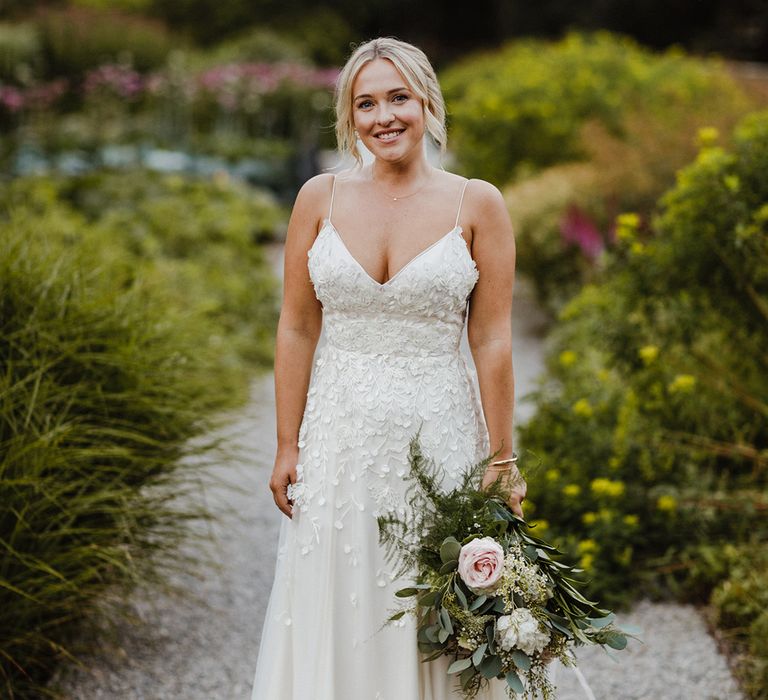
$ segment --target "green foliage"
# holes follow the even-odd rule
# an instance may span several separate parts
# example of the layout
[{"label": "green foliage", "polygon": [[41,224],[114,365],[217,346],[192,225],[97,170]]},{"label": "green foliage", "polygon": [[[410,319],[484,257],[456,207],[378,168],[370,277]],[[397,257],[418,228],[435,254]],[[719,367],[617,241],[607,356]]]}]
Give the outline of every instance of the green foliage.
[{"label": "green foliage", "polygon": [[581,127],[589,119],[597,120],[612,134],[620,136],[625,133],[624,116],[640,106],[660,117],[666,112],[675,112],[681,103],[689,111],[695,111],[706,105],[715,106],[717,100],[738,98],[736,89],[715,61],[691,60],[675,47],[658,56],[628,37],[603,31],[589,32],[569,31],[558,43],[531,38],[515,39],[496,51],[477,53],[445,71],[441,77],[441,84],[449,107],[452,149],[466,174],[504,183],[546,166],[585,156],[585,146],[579,137]]},{"label": "green foliage", "polygon": [[[641,591],[647,595],[693,594],[705,601],[713,587],[730,575],[729,544],[750,542],[763,548],[768,537],[766,524],[768,465],[768,277],[768,111],[746,115],[734,131],[731,150],[709,143],[702,146],[694,162],[679,172],[676,185],[663,196],[650,224],[644,227],[634,213],[618,217],[618,246],[608,257],[602,278],[587,286],[562,309],[548,358],[549,376],[536,393],[537,413],[521,430],[521,444],[541,457],[545,467],[532,479],[529,494],[537,517],[553,532],[561,546],[581,557],[582,566],[592,574],[591,593],[614,603],[625,602]],[[707,563],[704,544],[718,549],[717,566]]]},{"label": "green foliage", "polygon": [[122,617],[121,601],[137,583],[167,588],[170,571],[195,572],[201,557],[183,554],[179,544],[194,533],[186,523],[212,517],[203,502],[190,498],[208,479],[199,470],[226,457],[215,436],[219,412],[243,397],[232,385],[243,377],[226,364],[206,335],[216,330],[198,314],[180,307],[158,280],[129,275],[125,262],[91,237],[82,245],[69,236],[75,232],[97,230],[58,207],[48,219],[31,215],[2,223],[0,234],[0,443],[0,695],[9,698],[38,698],[56,695],[44,686],[56,663],[75,660],[86,650],[90,633],[103,623],[105,610]]},{"label": "green foliage", "polygon": [[0,696],[12,698],[37,698],[57,695],[46,683],[57,663],[76,661],[95,636],[116,642],[119,626],[134,619],[121,603],[136,584],[174,589],[166,574],[172,571],[196,572],[204,557],[182,553],[181,540],[206,530],[189,528],[188,522],[212,517],[199,493],[210,477],[202,469],[227,459],[226,444],[217,434],[228,409],[245,402],[253,366],[270,365],[277,306],[276,284],[258,242],[271,231],[277,210],[271,202],[224,181],[210,184],[148,173],[100,174],[71,179],[35,177],[14,180],[1,192],[0,251],[0,541]]},{"label": "green foliage", "polygon": [[14,23],[2,22],[0,26],[0,80],[14,84],[20,81],[42,73],[42,59],[39,35],[35,26],[32,22]]},{"label": "green foliage", "polygon": [[38,11],[35,16],[48,76],[75,75],[108,62],[117,62],[128,55],[132,65],[138,70],[143,71],[162,66],[172,46],[172,38],[165,26],[158,21],[119,11],[112,7],[103,9],[70,6],[63,8],[46,8]]},{"label": "green foliage", "polygon": [[16,178],[0,195],[0,202],[11,205],[14,221],[36,219],[52,239],[110,257],[123,274],[114,281],[129,286],[137,278],[161,291],[170,305],[188,315],[191,321],[209,329],[206,344],[216,348],[225,364],[243,369],[243,362],[268,367],[273,359],[273,340],[278,314],[277,284],[260,243],[272,238],[284,215],[269,195],[222,177],[209,181],[137,170],[133,172],[101,171],[74,177],[38,177]]}]

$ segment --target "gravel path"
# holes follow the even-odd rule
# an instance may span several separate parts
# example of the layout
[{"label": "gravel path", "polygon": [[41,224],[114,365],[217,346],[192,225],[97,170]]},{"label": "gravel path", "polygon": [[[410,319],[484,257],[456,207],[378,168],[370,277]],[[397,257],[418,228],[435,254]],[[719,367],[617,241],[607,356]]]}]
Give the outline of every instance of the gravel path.
[{"label": "gravel path", "polygon": [[[200,495],[220,514],[218,521],[209,525],[216,543],[209,554],[218,564],[216,569],[173,579],[190,594],[183,598],[160,596],[156,592],[139,590],[129,603],[143,624],[126,628],[119,649],[102,648],[89,662],[90,672],[69,668],[54,677],[72,700],[249,700],[263,617],[274,572],[278,528],[282,515],[274,504],[268,484],[274,457],[275,438],[273,374],[266,374],[254,380],[250,404],[234,418],[228,433],[234,446],[232,460],[215,468],[216,475],[229,484]],[[618,621],[641,628],[644,644],[631,640],[628,649],[612,658],[601,648],[580,651],[580,671],[588,686],[584,688],[575,672],[553,663],[552,672],[562,700],[735,700],[743,698],[696,609],[686,606],[640,602],[629,614],[621,615]],[[524,422],[532,408],[523,399],[541,370],[542,344],[538,333],[542,319],[523,280],[519,278],[516,290],[515,327],[516,423]],[[282,271],[281,248],[272,249],[276,270]]]}]

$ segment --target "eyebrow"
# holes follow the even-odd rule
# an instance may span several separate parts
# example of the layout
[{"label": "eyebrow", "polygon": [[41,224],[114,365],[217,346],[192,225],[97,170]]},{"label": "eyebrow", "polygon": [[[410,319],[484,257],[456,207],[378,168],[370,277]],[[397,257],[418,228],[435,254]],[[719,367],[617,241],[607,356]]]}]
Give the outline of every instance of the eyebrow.
[{"label": "eyebrow", "polygon": [[[409,90],[408,88],[403,86],[404,87],[399,87],[388,90],[386,94],[390,94],[394,92],[406,91]],[[354,100],[356,100],[362,97],[372,97],[372,95],[368,94],[360,94],[355,97]]]}]

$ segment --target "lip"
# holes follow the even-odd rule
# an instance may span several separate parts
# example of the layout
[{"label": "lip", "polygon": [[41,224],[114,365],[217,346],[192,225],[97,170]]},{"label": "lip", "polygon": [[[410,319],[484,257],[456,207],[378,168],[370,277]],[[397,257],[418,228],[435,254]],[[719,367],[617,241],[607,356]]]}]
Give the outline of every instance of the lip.
[{"label": "lip", "polygon": [[[374,133],[374,137],[381,143],[386,145],[392,143],[396,142],[404,132],[404,129],[389,129],[391,130],[382,131],[375,134]],[[384,141],[377,137],[381,134],[385,134],[390,133],[393,131],[399,131],[400,133],[396,136],[390,140]]]}]

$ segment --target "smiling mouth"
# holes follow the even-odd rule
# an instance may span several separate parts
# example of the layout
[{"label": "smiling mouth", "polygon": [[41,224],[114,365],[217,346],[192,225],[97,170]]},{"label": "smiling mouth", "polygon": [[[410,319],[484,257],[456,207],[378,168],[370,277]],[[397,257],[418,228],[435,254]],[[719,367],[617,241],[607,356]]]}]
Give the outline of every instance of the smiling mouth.
[{"label": "smiling mouth", "polygon": [[375,136],[380,141],[386,142],[394,140],[405,130],[403,129],[395,131],[387,132],[383,134]]}]

